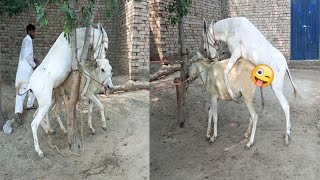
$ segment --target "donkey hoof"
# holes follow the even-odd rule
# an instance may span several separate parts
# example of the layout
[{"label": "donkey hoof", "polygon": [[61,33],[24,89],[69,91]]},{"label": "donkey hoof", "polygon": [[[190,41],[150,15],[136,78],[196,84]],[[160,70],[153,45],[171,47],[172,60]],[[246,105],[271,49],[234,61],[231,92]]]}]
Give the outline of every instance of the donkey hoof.
[{"label": "donkey hoof", "polygon": [[49,131],[50,134],[55,134],[56,132],[52,129],[50,130]]},{"label": "donkey hoof", "polygon": [[249,133],[245,133],[244,137],[246,138],[244,139],[248,139],[249,137]]},{"label": "donkey hoof", "polygon": [[210,141],[208,142],[213,143],[215,143],[213,142],[217,139],[214,137],[210,137]]},{"label": "donkey hoof", "polygon": [[91,130],[92,135],[95,135],[95,131],[96,130],[92,129]]},{"label": "donkey hoof", "polygon": [[38,152],[38,156],[41,158],[44,158],[44,156],[43,152],[39,153]]},{"label": "donkey hoof", "polygon": [[251,147],[252,143],[248,142],[245,147],[246,150],[249,150]]},{"label": "donkey hoof", "polygon": [[285,139],[285,146],[288,146],[290,144],[290,140],[289,139]]},{"label": "donkey hoof", "polygon": [[103,130],[106,131],[106,127],[102,127]]},{"label": "donkey hoof", "polygon": [[287,134],[287,136],[285,136],[285,146],[288,146],[290,142],[291,137],[289,137],[291,136]]}]

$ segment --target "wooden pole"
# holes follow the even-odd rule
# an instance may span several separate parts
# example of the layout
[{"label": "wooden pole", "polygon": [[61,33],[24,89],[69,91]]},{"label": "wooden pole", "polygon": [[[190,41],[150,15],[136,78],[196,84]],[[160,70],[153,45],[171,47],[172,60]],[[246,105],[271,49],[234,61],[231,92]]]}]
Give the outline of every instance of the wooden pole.
[{"label": "wooden pole", "polygon": [[178,122],[177,122],[179,127],[182,128],[184,127],[185,119],[185,101],[184,94],[182,94],[186,92],[186,84],[185,82],[181,82],[180,77],[179,79],[178,77],[174,79],[174,83],[176,83],[177,101],[178,118]]},{"label": "wooden pole", "polygon": [[[176,83],[179,82],[176,87],[177,94],[178,118],[178,124],[180,128],[184,128],[185,116],[185,104],[187,88],[185,81],[187,78],[187,69],[188,57],[186,45],[185,40],[185,34],[183,26],[183,22],[184,18],[180,16],[178,20],[179,40],[180,45],[181,61],[180,79],[176,79],[174,80]],[[180,1],[178,1],[178,4],[180,4]]]}]

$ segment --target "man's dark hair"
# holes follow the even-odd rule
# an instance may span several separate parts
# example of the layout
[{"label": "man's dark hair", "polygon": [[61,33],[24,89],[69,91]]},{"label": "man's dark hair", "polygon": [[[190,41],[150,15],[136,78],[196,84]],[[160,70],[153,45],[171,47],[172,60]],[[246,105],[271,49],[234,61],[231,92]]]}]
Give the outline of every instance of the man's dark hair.
[{"label": "man's dark hair", "polygon": [[35,26],[32,24],[30,24],[26,26],[26,28],[27,32],[33,30],[35,30]]}]

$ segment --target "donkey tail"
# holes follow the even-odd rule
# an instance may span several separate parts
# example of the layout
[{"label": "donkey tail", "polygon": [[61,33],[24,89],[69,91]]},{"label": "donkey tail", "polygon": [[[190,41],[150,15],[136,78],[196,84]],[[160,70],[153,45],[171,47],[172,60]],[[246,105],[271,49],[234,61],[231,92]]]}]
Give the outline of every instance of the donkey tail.
[{"label": "donkey tail", "polygon": [[16,94],[18,94],[20,96],[26,93],[30,90],[29,83],[26,89],[20,93],[19,90],[24,82],[20,82],[18,85],[18,87],[16,89]]},{"label": "donkey tail", "polygon": [[263,111],[264,107],[264,100],[263,93],[263,89],[261,86],[260,88],[261,102],[261,108]]},{"label": "donkey tail", "polygon": [[287,67],[286,71],[288,75],[289,78],[294,90],[294,97],[297,98],[298,97],[298,93],[297,88],[293,81],[288,67]]}]

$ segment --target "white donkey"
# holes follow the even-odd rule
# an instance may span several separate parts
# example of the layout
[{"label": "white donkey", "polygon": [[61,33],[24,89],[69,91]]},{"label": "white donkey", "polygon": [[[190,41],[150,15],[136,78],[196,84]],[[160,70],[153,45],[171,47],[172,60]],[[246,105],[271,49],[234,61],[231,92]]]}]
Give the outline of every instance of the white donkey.
[{"label": "white donkey", "polygon": [[[80,87],[82,92],[81,95],[82,97],[86,97],[89,99],[88,116],[88,124],[93,134],[95,134],[95,130],[93,129],[91,120],[92,116],[93,102],[99,107],[101,115],[102,127],[103,130],[106,130],[106,121],[104,111],[104,106],[95,95],[102,86],[106,87],[110,90],[114,89],[111,77],[112,75],[112,68],[110,64],[108,59],[97,59],[97,67],[92,70],[88,75],[92,80],[87,84],[84,79],[84,75],[81,76],[81,83]],[[73,82],[72,76],[69,75],[65,81],[58,88],[54,89],[54,104],[52,104],[54,113],[62,130],[65,134],[67,132],[65,128],[62,123],[61,119],[59,115],[59,111],[62,107],[63,98],[65,94],[70,95]],[[49,128],[45,129],[46,133],[53,132],[53,130],[50,125],[48,118],[48,112],[46,116],[46,124]]]},{"label": "white donkey", "polygon": [[[39,106],[37,113],[31,124],[33,134],[35,150],[40,157],[45,157],[39,146],[37,134],[37,130],[39,125],[44,117],[48,111],[52,103],[52,99],[53,89],[61,85],[65,80],[71,71],[71,65],[72,61],[71,56],[71,49],[70,45],[67,40],[64,36],[64,33],[61,33],[38,68],[35,70],[30,78],[28,85],[25,91],[20,93],[23,94],[30,90],[34,93],[38,102]],[[98,29],[92,28],[91,31],[90,45],[93,45],[94,49],[94,59],[101,59],[105,57],[105,54],[108,47],[108,37],[103,27],[98,24]],[[77,53],[79,58],[81,54],[83,47],[85,35],[86,28],[78,28],[77,31]],[[45,129],[49,127],[44,126]]]},{"label": "white donkey", "polygon": [[248,60],[254,64],[254,65],[265,64],[271,67],[274,73],[274,79],[271,85],[273,92],[280,103],[286,118],[286,127],[285,144],[288,145],[290,140],[291,126],[289,104],[282,92],[285,73],[287,72],[294,90],[295,97],[297,93],[296,87],[292,80],[286,60],[281,52],[269,43],[269,42],[262,34],[249,20],[244,17],[237,17],[233,18],[229,18],[218,21],[215,24],[211,23],[208,29],[205,20],[204,21],[203,37],[205,50],[208,50],[210,58],[215,58],[217,46],[216,41],[222,41],[227,43],[231,56],[231,57],[224,72],[224,80],[226,84],[228,92],[234,100],[235,96],[228,82],[228,74],[240,57]]}]

